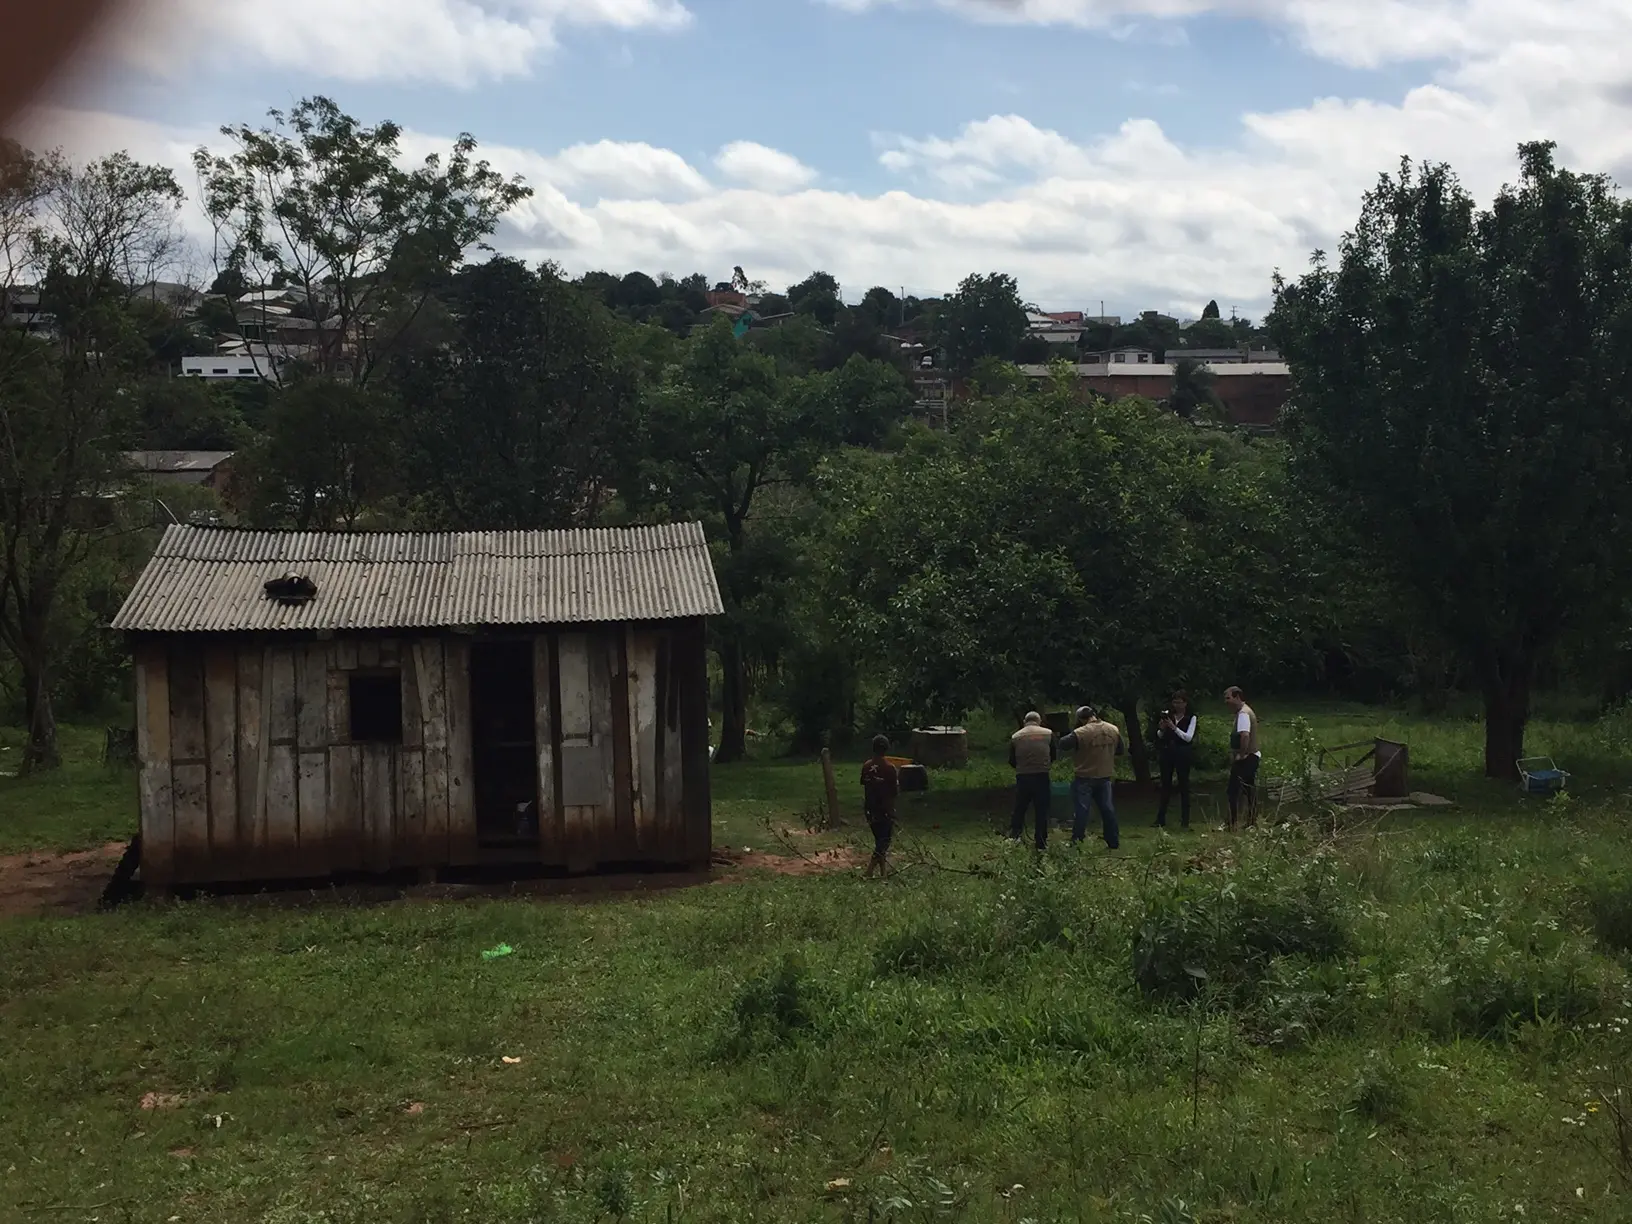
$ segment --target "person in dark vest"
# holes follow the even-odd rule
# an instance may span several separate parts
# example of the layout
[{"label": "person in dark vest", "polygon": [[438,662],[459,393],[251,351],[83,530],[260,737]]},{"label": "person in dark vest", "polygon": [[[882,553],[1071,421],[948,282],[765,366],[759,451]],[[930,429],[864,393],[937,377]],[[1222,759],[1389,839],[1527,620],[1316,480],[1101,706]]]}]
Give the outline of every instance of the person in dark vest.
[{"label": "person in dark vest", "polygon": [[1124,745],[1120,729],[1112,723],[1101,720],[1093,706],[1082,706],[1077,711],[1078,727],[1061,738],[1060,746],[1074,753],[1075,765],[1072,787],[1074,814],[1072,844],[1077,845],[1085,838],[1090,806],[1097,805],[1100,812],[1103,836],[1108,849],[1119,849],[1119,827],[1113,803],[1113,781],[1116,757],[1123,753]]},{"label": "person in dark vest", "polygon": [[1242,690],[1232,685],[1225,693],[1225,702],[1233,716],[1233,727],[1230,739],[1231,751],[1231,768],[1227,792],[1230,831],[1236,832],[1241,801],[1245,798],[1248,826],[1255,825],[1257,817],[1256,779],[1262,759],[1258,719],[1255,712],[1246,702]]},{"label": "person in dark vest", "polygon": [[1168,810],[1176,779],[1180,801],[1181,827],[1188,830],[1190,826],[1191,806],[1190,777],[1197,717],[1189,708],[1187,693],[1180,689],[1172,695],[1166,715],[1158,724],[1156,735],[1161,788],[1156,827],[1166,827]]},{"label": "person in dark vest", "polygon": [[1032,712],[1025,714],[1023,726],[1011,736],[1009,761],[1015,772],[1015,801],[1009,837],[1017,842],[1023,834],[1026,811],[1029,807],[1035,810],[1035,846],[1040,852],[1046,848],[1051,784],[1049,771],[1057,752],[1056,741],[1052,730],[1043,725],[1040,714]]},{"label": "person in dark vest", "polygon": [[880,735],[872,740],[873,756],[862,763],[860,779],[864,794],[864,812],[875,841],[873,854],[865,873],[868,878],[876,871],[882,878],[888,874],[887,855],[892,839],[897,797],[900,789],[898,768],[886,758],[890,745],[887,737]]}]

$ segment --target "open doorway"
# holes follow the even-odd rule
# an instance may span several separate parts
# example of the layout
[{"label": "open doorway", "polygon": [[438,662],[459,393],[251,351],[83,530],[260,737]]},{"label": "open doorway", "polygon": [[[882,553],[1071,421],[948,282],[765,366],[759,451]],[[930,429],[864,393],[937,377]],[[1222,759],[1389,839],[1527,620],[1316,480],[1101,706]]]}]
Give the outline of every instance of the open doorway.
[{"label": "open doorway", "polygon": [[473,737],[474,794],[479,844],[484,847],[512,847],[537,843],[538,833],[534,672],[531,640],[474,642],[471,651],[471,710]]}]

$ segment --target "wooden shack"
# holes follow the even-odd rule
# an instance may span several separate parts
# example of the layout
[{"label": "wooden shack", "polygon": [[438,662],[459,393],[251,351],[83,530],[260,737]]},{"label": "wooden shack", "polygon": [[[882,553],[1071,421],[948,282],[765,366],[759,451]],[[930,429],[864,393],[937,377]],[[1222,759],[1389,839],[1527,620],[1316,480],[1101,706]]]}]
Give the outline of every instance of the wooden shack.
[{"label": "wooden shack", "polygon": [[702,527],[696,523],[625,529],[456,533],[291,533],[171,526],[112,625],[131,640],[136,666],[142,878],[154,886],[320,878],[342,873],[508,864],[586,871],[613,866],[704,866],[711,856],[705,618],[723,609]]}]

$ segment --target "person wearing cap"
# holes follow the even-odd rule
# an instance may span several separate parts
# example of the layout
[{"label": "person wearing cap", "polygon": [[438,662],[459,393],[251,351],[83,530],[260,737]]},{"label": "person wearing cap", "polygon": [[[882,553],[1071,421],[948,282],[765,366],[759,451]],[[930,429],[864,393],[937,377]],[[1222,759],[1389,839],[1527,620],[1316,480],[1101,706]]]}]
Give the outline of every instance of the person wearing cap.
[{"label": "person wearing cap", "polygon": [[1103,836],[1108,849],[1119,849],[1119,827],[1113,803],[1113,780],[1116,758],[1126,750],[1120,729],[1113,724],[1101,720],[1093,707],[1085,705],[1077,710],[1077,728],[1061,738],[1061,747],[1074,753],[1075,765],[1072,789],[1074,816],[1072,842],[1074,846],[1084,840],[1091,805],[1097,805],[1100,812]]},{"label": "person wearing cap", "polygon": [[1040,851],[1046,848],[1050,794],[1050,767],[1057,754],[1056,740],[1052,730],[1042,724],[1041,715],[1035,712],[1025,714],[1023,726],[1011,736],[1009,761],[1015,772],[1015,801],[1009,837],[1017,842],[1023,834],[1026,811],[1030,807],[1035,809],[1035,847]]}]

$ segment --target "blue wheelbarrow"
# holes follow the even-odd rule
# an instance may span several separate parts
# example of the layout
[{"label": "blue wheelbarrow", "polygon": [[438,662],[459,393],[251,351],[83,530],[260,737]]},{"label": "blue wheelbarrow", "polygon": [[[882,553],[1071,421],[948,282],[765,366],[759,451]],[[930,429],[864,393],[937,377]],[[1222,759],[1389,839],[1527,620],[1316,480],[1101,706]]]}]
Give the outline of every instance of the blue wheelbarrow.
[{"label": "blue wheelbarrow", "polygon": [[1525,795],[1548,796],[1558,794],[1566,789],[1569,775],[1566,771],[1559,769],[1551,757],[1534,757],[1517,760],[1516,765],[1519,773],[1521,790]]}]

